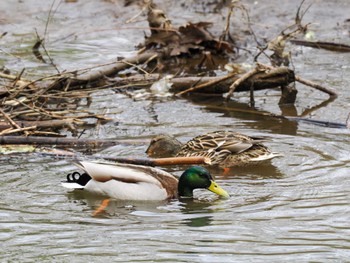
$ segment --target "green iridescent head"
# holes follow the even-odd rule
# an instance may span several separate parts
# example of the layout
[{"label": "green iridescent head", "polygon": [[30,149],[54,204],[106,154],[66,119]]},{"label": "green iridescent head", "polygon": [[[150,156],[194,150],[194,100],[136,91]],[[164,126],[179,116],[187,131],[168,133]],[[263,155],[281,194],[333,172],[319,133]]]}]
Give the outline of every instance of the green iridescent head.
[{"label": "green iridescent head", "polygon": [[192,166],[183,173],[179,179],[178,188],[178,192],[180,197],[193,197],[193,190],[198,188],[202,188],[207,189],[212,192],[220,196],[227,198],[229,197],[229,194],[218,185],[213,179],[211,175],[208,170],[200,166]]}]

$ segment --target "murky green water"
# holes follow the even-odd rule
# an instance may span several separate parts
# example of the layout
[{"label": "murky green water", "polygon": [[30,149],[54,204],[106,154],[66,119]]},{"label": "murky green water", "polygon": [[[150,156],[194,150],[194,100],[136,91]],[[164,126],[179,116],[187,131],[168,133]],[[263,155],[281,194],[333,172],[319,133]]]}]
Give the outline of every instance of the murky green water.
[{"label": "murky green water", "polygon": [[[273,140],[266,145],[285,156],[256,167],[237,168],[224,175],[221,170],[211,169],[218,182],[232,195],[228,200],[218,199],[208,191],[197,191],[195,199],[190,201],[150,202],[112,201],[105,214],[93,218],[92,213],[100,204],[102,198],[82,193],[72,193],[61,187],[60,183],[74,167],[69,161],[34,155],[12,157],[0,156],[0,238],[1,246],[0,261],[5,262],[152,262],[344,262],[350,258],[350,176],[349,131],[345,129],[336,129],[277,119],[244,111],[249,100],[247,94],[236,94],[234,100],[225,105],[220,99],[206,98],[187,99],[176,98],[160,101],[135,101],[125,95],[106,90],[95,94],[91,109],[96,112],[106,113],[115,120],[97,129],[87,131],[83,136],[94,138],[150,138],[156,134],[168,132],[184,141],[196,135],[215,130],[233,130],[250,135],[270,136]],[[342,54],[297,47],[298,55],[293,60],[297,69],[305,77],[313,80],[322,79],[324,84],[336,89],[340,95],[335,101],[311,113],[307,117],[331,121],[344,122],[349,111],[350,97],[348,90],[350,83],[349,54]],[[322,103],[326,96],[309,88],[298,86],[299,93],[296,107],[280,109],[277,104],[279,91],[262,91],[256,94],[256,105],[258,109],[280,114],[284,111],[302,113]],[[119,145],[100,152],[115,156],[143,156],[147,145],[132,146]],[[167,169],[177,175],[181,173],[179,166]],[[340,1],[337,11],[345,4]]]}]

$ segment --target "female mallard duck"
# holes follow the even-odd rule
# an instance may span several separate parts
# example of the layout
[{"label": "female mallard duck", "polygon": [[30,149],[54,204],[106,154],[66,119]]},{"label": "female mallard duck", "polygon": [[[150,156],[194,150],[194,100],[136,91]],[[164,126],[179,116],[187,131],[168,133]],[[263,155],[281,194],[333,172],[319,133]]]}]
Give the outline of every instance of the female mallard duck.
[{"label": "female mallard duck", "polygon": [[183,145],[174,138],[167,135],[160,135],[152,139],[150,145],[146,151],[149,156],[156,157],[166,157],[175,156],[179,157],[200,156],[207,157],[211,160],[211,164],[226,168],[255,163],[273,158],[277,156],[281,156],[280,154],[271,152],[268,148],[261,143],[267,140],[260,138],[247,136],[239,133],[228,131],[216,131],[195,137]]},{"label": "female mallard duck", "polygon": [[63,186],[71,189],[83,189],[87,191],[117,199],[124,200],[161,200],[170,199],[178,197],[193,197],[193,189],[204,188],[215,193],[220,196],[228,198],[228,193],[217,185],[210,174],[205,168],[198,166],[193,166],[189,168],[180,176],[179,180],[172,175],[162,170],[151,167],[128,164],[118,164],[100,163],[84,161],[76,164],[86,172],[82,174],[75,172],[67,176],[67,182],[62,183]]}]

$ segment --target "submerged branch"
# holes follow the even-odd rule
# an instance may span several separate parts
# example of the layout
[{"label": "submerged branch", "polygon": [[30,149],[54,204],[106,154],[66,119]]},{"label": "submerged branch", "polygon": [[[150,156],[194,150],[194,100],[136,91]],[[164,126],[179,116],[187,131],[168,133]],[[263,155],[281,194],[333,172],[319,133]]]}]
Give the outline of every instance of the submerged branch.
[{"label": "submerged branch", "polygon": [[127,163],[140,165],[155,166],[165,166],[178,165],[207,164],[211,164],[210,159],[209,159],[205,157],[180,157],[158,158],[142,158],[120,157],[116,157],[96,156],[106,160],[121,163]]},{"label": "submerged branch", "polygon": [[350,52],[350,45],[348,45],[337,43],[328,42],[316,41],[310,41],[293,39],[289,41],[296,45],[298,45],[310,47],[319,49],[323,49],[332,51],[337,52]]},{"label": "submerged branch", "polygon": [[54,137],[48,137],[30,136],[26,137],[20,136],[0,136],[0,145],[5,144],[12,144],[17,145],[17,144],[40,145],[48,145],[78,147],[84,146],[107,147],[122,144],[134,145],[137,144],[144,144],[148,142],[148,141],[140,139],[121,139],[117,140],[97,139],[68,138]]}]

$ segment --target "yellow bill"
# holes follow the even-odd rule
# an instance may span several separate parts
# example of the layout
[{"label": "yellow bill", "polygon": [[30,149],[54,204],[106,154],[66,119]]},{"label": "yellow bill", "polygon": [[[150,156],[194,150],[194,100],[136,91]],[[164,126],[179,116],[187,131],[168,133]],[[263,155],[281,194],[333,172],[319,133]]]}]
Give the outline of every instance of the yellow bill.
[{"label": "yellow bill", "polygon": [[229,198],[230,196],[227,192],[218,185],[215,181],[211,181],[211,185],[208,187],[208,191],[209,190],[214,193],[220,196],[225,198]]}]

